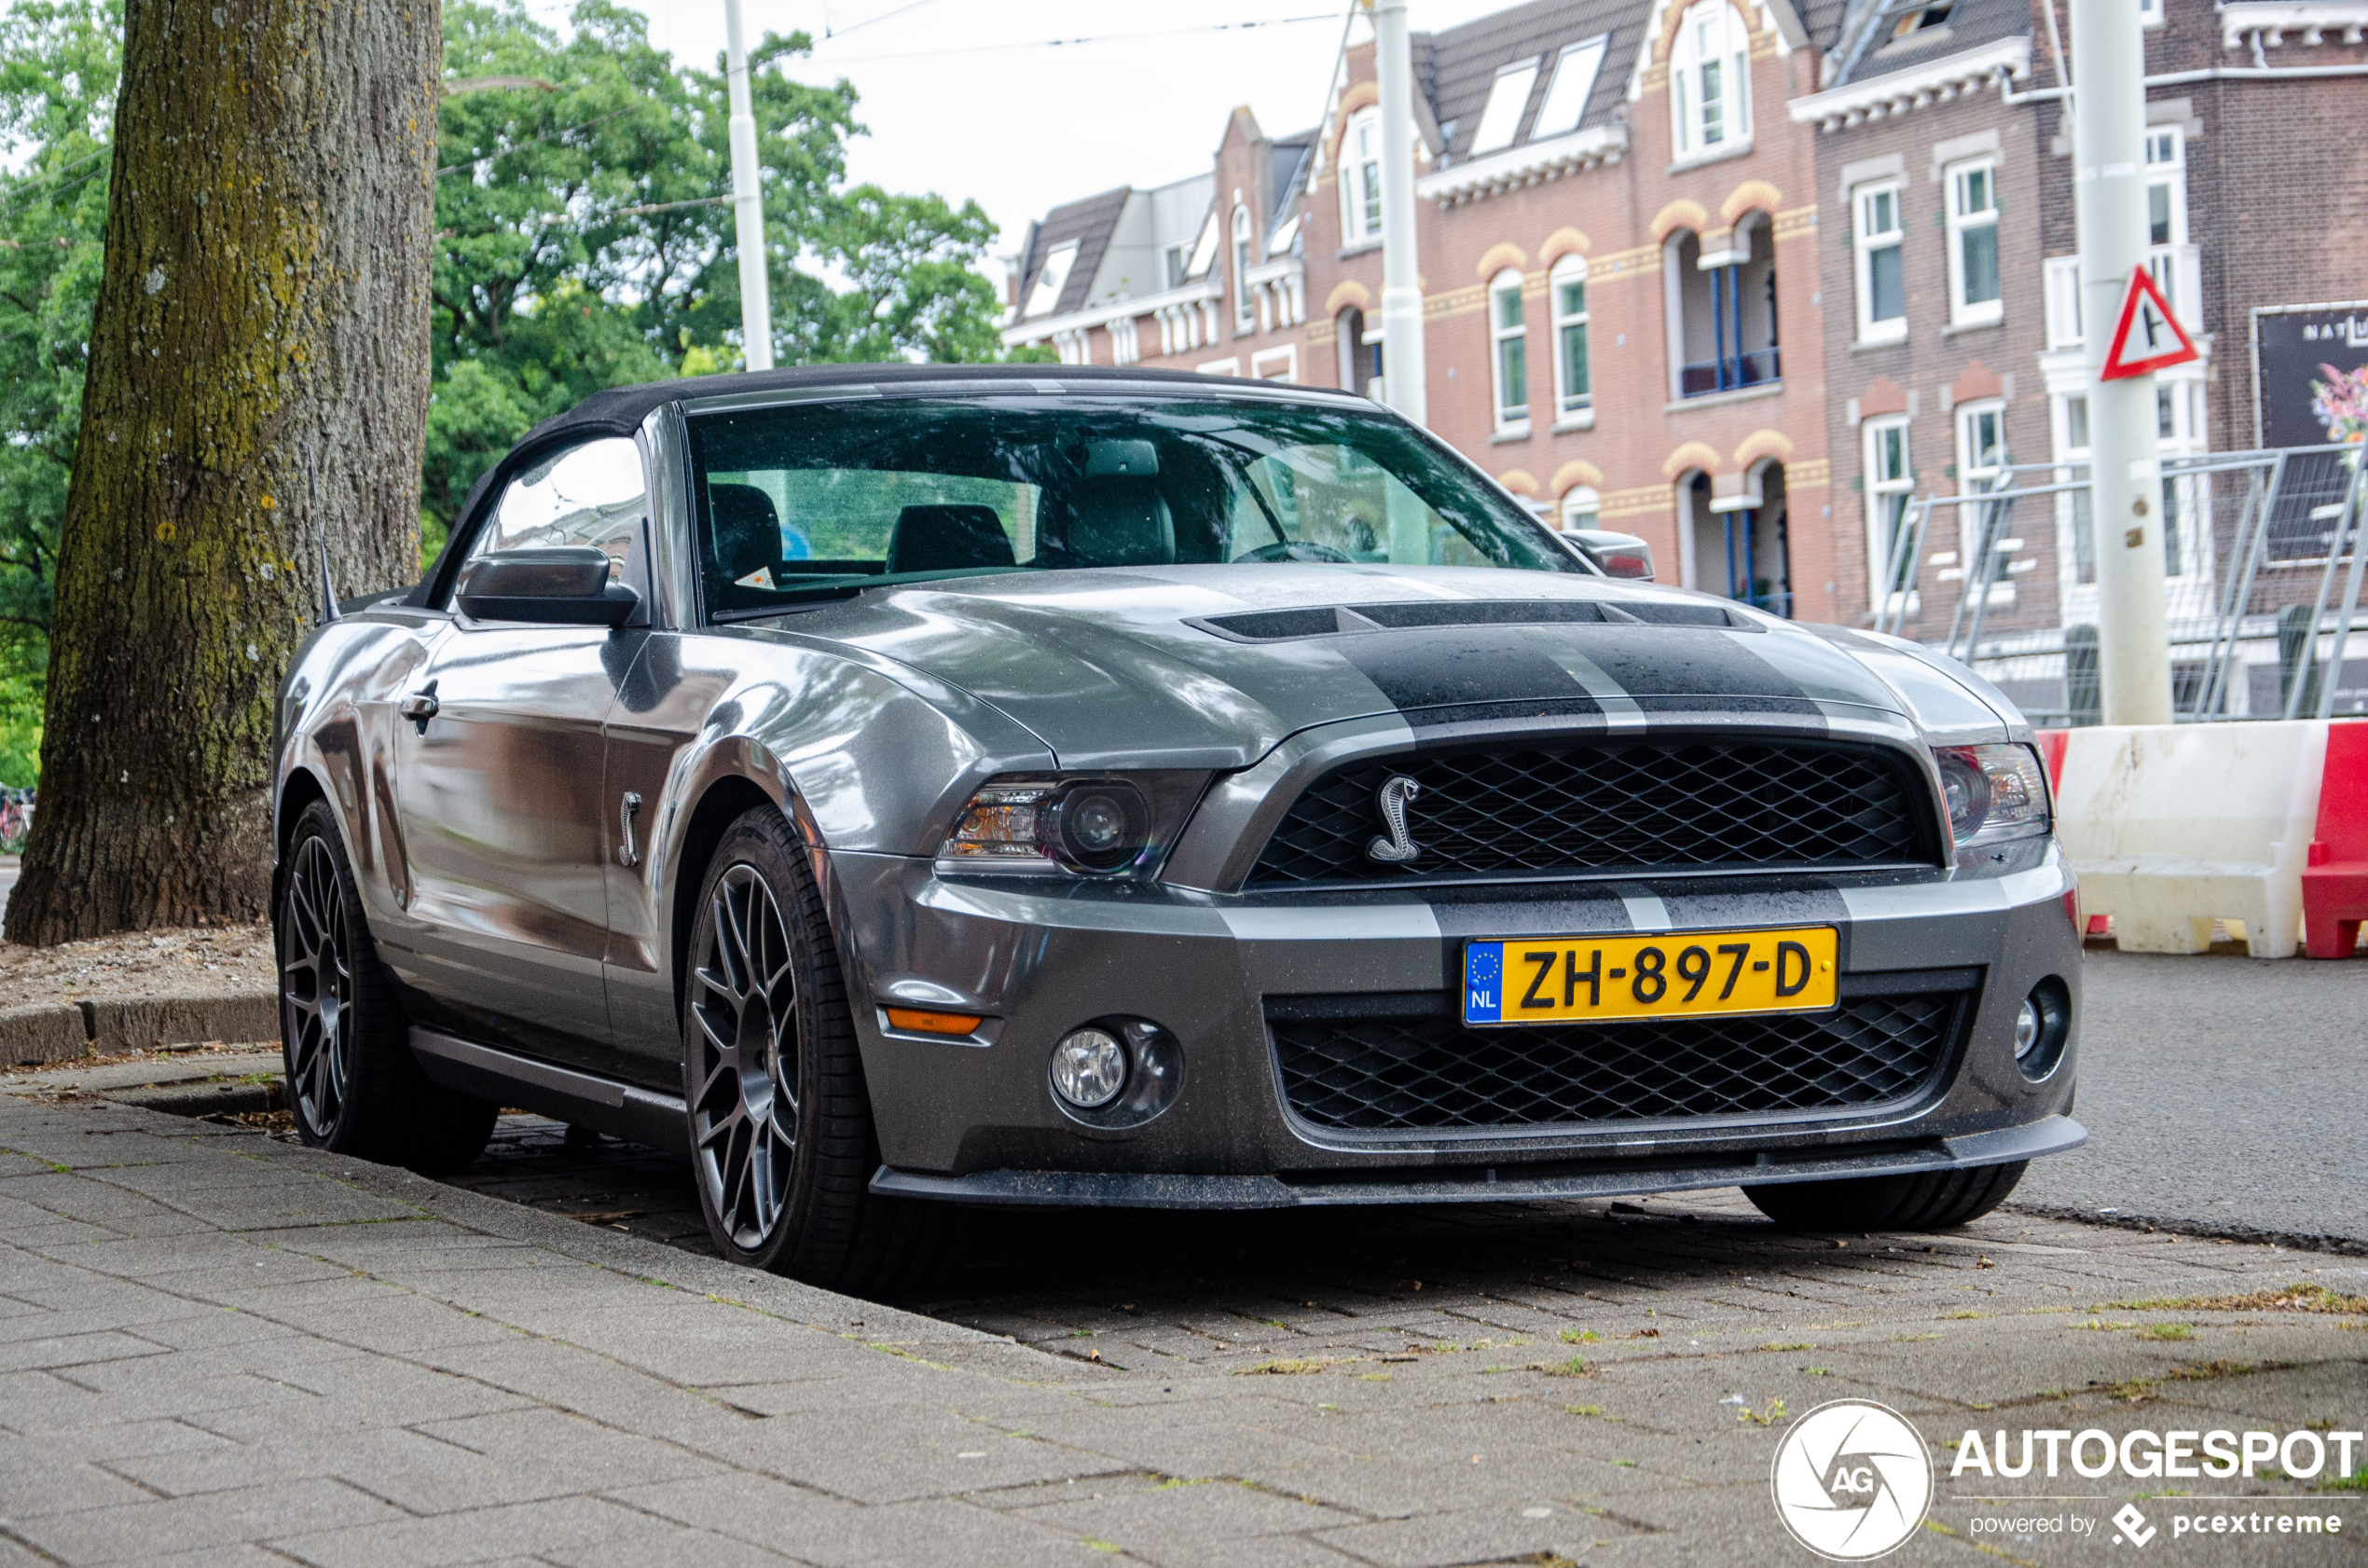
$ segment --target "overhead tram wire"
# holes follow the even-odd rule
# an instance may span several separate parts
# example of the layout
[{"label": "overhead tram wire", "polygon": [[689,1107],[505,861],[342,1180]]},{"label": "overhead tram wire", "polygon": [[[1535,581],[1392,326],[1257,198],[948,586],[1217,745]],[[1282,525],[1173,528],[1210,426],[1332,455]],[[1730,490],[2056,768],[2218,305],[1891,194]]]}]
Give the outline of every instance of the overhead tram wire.
[{"label": "overhead tram wire", "polygon": [[499,158],[617,118],[643,106],[638,103],[629,105],[584,122],[553,131],[527,141],[516,144],[470,160],[440,168],[435,172],[438,178],[466,170],[474,170]]}]

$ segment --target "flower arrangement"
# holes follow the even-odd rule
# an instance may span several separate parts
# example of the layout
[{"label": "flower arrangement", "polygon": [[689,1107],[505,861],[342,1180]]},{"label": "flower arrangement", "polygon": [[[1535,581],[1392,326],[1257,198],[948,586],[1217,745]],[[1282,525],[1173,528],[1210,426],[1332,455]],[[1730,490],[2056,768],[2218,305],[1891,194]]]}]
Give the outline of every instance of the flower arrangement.
[{"label": "flower arrangement", "polygon": [[2327,379],[2312,381],[2313,412],[2325,429],[2331,441],[2359,447],[2368,443],[2368,364],[2347,372],[2324,364],[2319,367]]}]

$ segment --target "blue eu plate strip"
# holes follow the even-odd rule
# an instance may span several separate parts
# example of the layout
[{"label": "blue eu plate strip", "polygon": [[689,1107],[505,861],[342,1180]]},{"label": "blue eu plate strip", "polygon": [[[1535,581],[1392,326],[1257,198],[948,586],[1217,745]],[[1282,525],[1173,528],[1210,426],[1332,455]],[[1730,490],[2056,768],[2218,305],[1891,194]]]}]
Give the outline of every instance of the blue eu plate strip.
[{"label": "blue eu plate strip", "polygon": [[1496,942],[1473,942],[1466,946],[1464,1015],[1466,1023],[1495,1023],[1501,1021],[1503,962],[1503,943]]}]

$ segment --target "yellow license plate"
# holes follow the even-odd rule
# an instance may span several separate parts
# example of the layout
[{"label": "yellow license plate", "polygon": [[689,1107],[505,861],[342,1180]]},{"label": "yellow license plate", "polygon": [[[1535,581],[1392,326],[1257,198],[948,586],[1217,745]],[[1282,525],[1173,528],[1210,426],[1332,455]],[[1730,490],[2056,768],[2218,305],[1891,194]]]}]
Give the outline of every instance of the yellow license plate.
[{"label": "yellow license plate", "polygon": [[1636,937],[1561,937],[1467,942],[1463,1009],[1467,1025],[1489,1025],[1820,1011],[1834,1008],[1838,999],[1838,929],[1819,927]]}]

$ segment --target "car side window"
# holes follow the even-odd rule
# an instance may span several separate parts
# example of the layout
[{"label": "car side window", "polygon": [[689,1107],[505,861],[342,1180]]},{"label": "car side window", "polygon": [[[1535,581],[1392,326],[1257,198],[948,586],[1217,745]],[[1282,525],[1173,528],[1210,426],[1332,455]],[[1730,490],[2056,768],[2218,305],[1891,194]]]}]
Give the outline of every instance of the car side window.
[{"label": "car side window", "polygon": [[544,457],[512,478],[473,542],[461,568],[496,552],[536,546],[592,544],[611,556],[611,579],[648,595],[647,496],[640,456],[634,441],[624,436],[590,440]]}]

